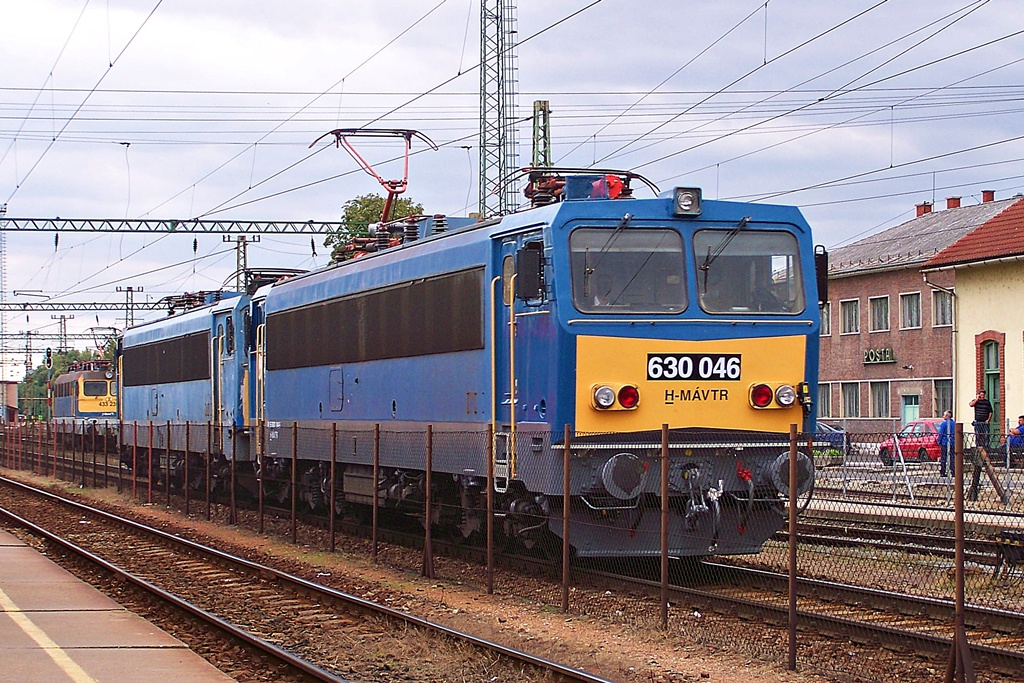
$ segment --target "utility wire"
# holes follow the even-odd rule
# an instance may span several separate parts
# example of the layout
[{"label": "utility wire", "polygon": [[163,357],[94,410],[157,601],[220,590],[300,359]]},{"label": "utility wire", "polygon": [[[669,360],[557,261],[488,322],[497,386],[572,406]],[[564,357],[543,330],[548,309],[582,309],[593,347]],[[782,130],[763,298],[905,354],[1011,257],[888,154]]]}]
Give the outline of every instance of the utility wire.
[{"label": "utility wire", "polygon": [[[838,96],[856,92],[859,88],[847,90],[850,84],[877,70],[880,66],[876,66],[825,96],[751,124],[653,160],[637,167],[641,168],[751,129],[831,100]],[[883,45],[800,83],[796,87],[801,87],[813,81],[835,72],[897,43],[958,13],[963,12],[965,8],[961,8]],[[980,6],[976,0],[973,4],[978,5],[929,35],[917,43],[903,50],[886,62],[888,63],[934,37],[968,16],[990,0],[983,0]],[[690,129],[685,133],[690,133],[712,123],[726,119],[772,99],[778,95],[772,95],[736,111]],[[787,93],[791,89],[786,89],[777,94]],[[650,144],[639,149],[646,149]]]},{"label": "utility wire", "polygon": [[45,80],[43,86],[36,90],[36,95],[22,121],[18,129],[4,153],[0,158],[0,165],[1,167],[11,149],[13,148],[40,98],[45,91],[45,84],[53,79],[53,73],[61,59],[85,12],[89,4],[90,0],[86,0],[67,37],[51,67]]},{"label": "utility wire", "polygon": [[601,158],[595,163],[599,164],[617,155],[651,134],[659,130],[688,113],[705,102],[726,91],[755,73],[799,50],[863,16],[885,4],[889,0],[880,0],[879,2],[846,19],[765,62],[752,69],[690,107],[642,134],[633,140]]},{"label": "utility wire", "polygon": [[71,116],[67,120],[58,132],[54,134],[53,138],[20,181],[16,181],[15,187],[7,199],[8,204],[24,183],[28,179],[63,133],[74,120],[78,113],[95,92],[99,86],[111,72],[113,68],[149,21],[164,0],[157,0],[155,5],[126,44],[114,59],[110,61],[108,67]]},{"label": "utility wire", "polygon": [[[277,131],[354,74],[382,52],[408,33],[448,1],[442,0],[389,41],[375,51],[327,89],[322,91],[288,117],[258,139],[254,144],[258,144]],[[207,179],[244,154],[249,149],[247,147],[205,175],[197,181],[190,184],[176,194],[144,213],[142,217],[147,216]],[[244,192],[229,199],[201,215],[207,215],[226,203],[234,200]],[[308,155],[298,163],[312,157],[317,152]],[[292,163],[286,170],[297,165]],[[257,186],[270,179],[258,182]],[[282,172],[275,173],[273,177],[278,175]]]}]

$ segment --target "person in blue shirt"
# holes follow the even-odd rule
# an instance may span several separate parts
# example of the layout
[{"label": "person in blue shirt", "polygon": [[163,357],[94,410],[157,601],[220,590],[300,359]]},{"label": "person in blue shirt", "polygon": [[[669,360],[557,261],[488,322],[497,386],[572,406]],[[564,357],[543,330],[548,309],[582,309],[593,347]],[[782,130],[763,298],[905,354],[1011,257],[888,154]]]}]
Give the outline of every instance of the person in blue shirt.
[{"label": "person in blue shirt", "polygon": [[1018,416],[1018,427],[1010,429],[1006,443],[999,447],[998,451],[1004,458],[1016,456],[1019,457],[1024,453],[1024,415]]},{"label": "person in blue shirt", "polygon": [[947,465],[952,473],[955,422],[952,418],[952,414],[950,410],[946,410],[943,415],[943,420],[938,427],[938,435],[936,439],[941,451],[940,460],[940,477],[947,477]]}]

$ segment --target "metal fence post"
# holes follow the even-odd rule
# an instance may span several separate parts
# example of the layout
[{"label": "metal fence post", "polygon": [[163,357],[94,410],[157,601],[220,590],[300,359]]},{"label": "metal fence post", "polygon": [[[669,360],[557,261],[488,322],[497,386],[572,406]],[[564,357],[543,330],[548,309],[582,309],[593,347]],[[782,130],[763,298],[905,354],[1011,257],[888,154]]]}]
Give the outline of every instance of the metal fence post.
[{"label": "metal fence post", "polygon": [[432,425],[428,424],[426,428],[426,449],[425,496],[424,545],[422,575],[430,579],[435,579],[433,562],[431,529],[432,525],[432,449]]},{"label": "metal fence post", "polygon": [[207,522],[211,520],[211,510],[212,506],[211,499],[211,474],[212,446],[212,421],[207,421],[207,437],[205,467],[205,490],[206,518]]},{"label": "metal fence post", "polygon": [[138,460],[137,462],[138,446],[138,440],[137,436],[138,430],[138,422],[136,419],[133,423],[132,465],[132,499],[137,501]]},{"label": "metal fence post", "polygon": [[955,426],[954,435],[954,468],[955,490],[954,494],[955,540],[955,629],[945,676],[946,683],[953,683],[954,680],[975,683],[976,679],[965,627],[965,538],[964,515],[964,471],[963,424],[958,422]]},{"label": "metal fence post", "polygon": [[104,464],[103,471],[104,475],[103,480],[103,487],[108,488],[109,474],[108,449],[109,431],[109,421],[105,420],[104,422],[102,443],[103,447],[103,460]]},{"label": "metal fence post", "polygon": [[563,613],[567,613],[569,609],[570,575],[570,540],[569,536],[570,520],[570,471],[571,449],[571,426],[565,423],[563,439],[563,498],[562,505],[563,509],[562,516],[562,583],[561,606]]},{"label": "metal fence post", "polygon": [[170,508],[170,487],[171,465],[171,421],[168,419],[166,426],[166,433],[165,464],[164,470],[165,482],[165,488],[166,506]]},{"label": "metal fence post", "polygon": [[[229,500],[230,504],[229,513],[229,524],[233,525],[237,524],[236,491],[236,482],[237,440],[232,431],[231,440],[230,484],[230,491]],[[222,425],[218,423],[218,429],[223,429]]]},{"label": "metal fence post", "polygon": [[186,421],[185,426],[185,442],[183,468],[183,491],[185,507],[185,513],[187,517],[190,513],[189,470],[190,448],[190,421]]},{"label": "metal fence post", "polygon": [[150,420],[148,426],[148,431],[147,470],[147,504],[153,504],[153,461],[154,439],[154,422]]},{"label": "metal fence post", "polygon": [[91,449],[92,461],[92,487],[97,488],[97,458],[96,437],[98,430],[98,422],[94,421],[93,425]]},{"label": "metal fence post", "polygon": [[265,475],[264,469],[265,463],[266,445],[265,420],[260,420],[259,425],[260,434],[259,461],[258,471],[256,479],[257,483],[258,526],[259,533],[264,534],[264,495],[263,478]]},{"label": "metal fence post", "polygon": [[379,464],[380,448],[380,426],[377,422],[374,427],[373,463],[372,467],[374,484],[373,485],[374,495],[372,513],[372,560],[375,565],[378,560],[378,511]]},{"label": "metal fence post", "polygon": [[[331,448],[330,479],[328,507],[329,530],[330,540],[329,546],[330,552],[334,553],[336,548],[335,527],[335,502],[336,486],[335,482],[336,472],[337,438],[337,423],[332,421],[331,438]],[[374,504],[376,501],[376,481],[374,484]]]},{"label": "metal fence post", "polygon": [[291,470],[291,492],[290,496],[291,502],[291,536],[293,545],[297,543],[297,469],[298,429],[296,420],[292,423],[292,447]]},{"label": "metal fence post", "polygon": [[660,530],[660,615],[662,628],[667,630],[668,620],[668,597],[669,563],[668,533],[669,519],[669,425],[663,422],[661,430],[660,493],[661,501]]},{"label": "metal fence post", "polygon": [[119,494],[123,493],[122,466],[121,467],[122,454],[124,447],[124,428],[123,421],[119,417],[118,424],[118,433],[116,449],[117,461],[118,482],[117,483],[117,493]]},{"label": "metal fence post", "polygon": [[489,423],[486,430],[487,440],[487,482],[486,505],[486,559],[487,565],[486,578],[488,594],[493,594],[494,584],[494,532],[493,525],[494,495],[494,429],[493,424]]},{"label": "metal fence post", "polygon": [[[70,429],[71,451],[71,468],[69,481],[73,484],[75,482],[76,472],[76,437],[75,428],[73,423],[69,423],[68,426]],[[15,435],[17,440],[17,425],[15,425]],[[65,465],[65,473],[67,473],[67,468]]]},{"label": "metal fence post", "polygon": [[796,671],[797,661],[797,512],[797,424],[791,424],[789,435],[789,526],[788,549],[788,570],[789,574],[788,591],[788,660],[787,668],[792,671]]}]

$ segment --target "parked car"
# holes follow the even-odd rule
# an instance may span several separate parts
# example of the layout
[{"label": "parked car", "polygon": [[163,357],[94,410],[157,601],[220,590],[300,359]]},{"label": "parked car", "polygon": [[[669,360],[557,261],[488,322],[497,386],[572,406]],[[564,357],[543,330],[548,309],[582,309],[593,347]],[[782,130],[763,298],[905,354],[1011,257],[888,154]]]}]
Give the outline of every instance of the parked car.
[{"label": "parked car", "polygon": [[817,430],[815,434],[814,443],[815,450],[837,450],[845,452],[846,447],[848,444],[848,435],[843,428],[821,422],[817,422]]},{"label": "parked car", "polygon": [[[940,417],[914,420],[907,423],[900,432],[896,435],[904,460],[916,459],[921,462],[938,461],[941,455],[941,448],[937,442],[938,428],[942,421]],[[879,456],[882,463],[887,467],[892,465],[896,454],[895,440],[891,437],[881,443],[879,450]]]}]

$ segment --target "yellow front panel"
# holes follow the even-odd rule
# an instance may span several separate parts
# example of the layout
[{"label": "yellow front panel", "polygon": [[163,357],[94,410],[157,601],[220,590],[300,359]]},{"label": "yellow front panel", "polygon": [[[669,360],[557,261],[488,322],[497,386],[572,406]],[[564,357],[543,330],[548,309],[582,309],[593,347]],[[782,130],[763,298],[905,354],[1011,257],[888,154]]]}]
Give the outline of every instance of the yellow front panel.
[{"label": "yellow front panel", "polygon": [[[805,377],[805,336],[793,336],[730,340],[698,341],[679,341],[586,336],[577,337],[576,432],[627,432],[659,429],[665,422],[672,428],[697,427],[788,432],[789,424],[802,424],[802,411],[798,403],[788,408],[754,409],[748,399],[751,384],[766,383],[774,387],[785,383],[796,387]],[[740,356],[739,378],[735,380],[715,378],[704,380],[648,380],[648,354],[731,354]],[[639,388],[640,402],[635,410],[600,410],[593,407],[592,394],[593,386],[607,383],[615,388],[629,383]]]}]

